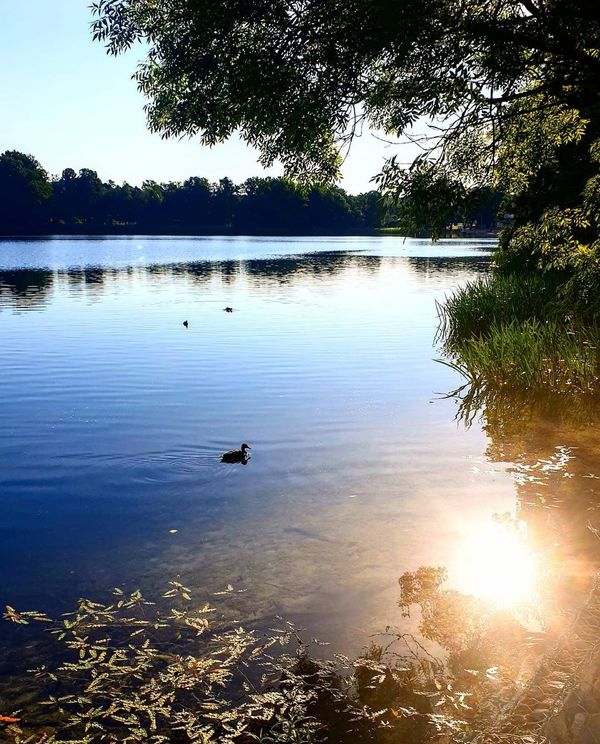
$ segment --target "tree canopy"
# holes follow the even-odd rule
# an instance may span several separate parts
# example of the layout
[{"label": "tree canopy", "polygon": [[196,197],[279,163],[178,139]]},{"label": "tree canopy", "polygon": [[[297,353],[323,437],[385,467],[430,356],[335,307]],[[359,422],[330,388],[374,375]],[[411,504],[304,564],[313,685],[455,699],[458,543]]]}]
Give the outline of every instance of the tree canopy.
[{"label": "tree canopy", "polygon": [[96,172],[85,167],[77,172],[71,168],[64,169],[60,177],[51,178],[34,157],[15,151],[7,151],[0,155],[0,234],[84,232],[213,233],[283,233],[314,234],[366,232],[380,227],[384,216],[380,197],[376,190],[354,196],[337,187],[328,185],[300,185],[283,178],[250,178],[240,184],[234,184],[228,177],[211,184],[205,177],[193,176],[182,182],[159,183],[147,180],[141,187],[102,181]]},{"label": "tree canopy", "polygon": [[337,178],[344,148],[365,125],[420,144],[422,152],[408,168],[392,157],[378,178],[383,191],[402,198],[406,226],[411,231],[426,224],[434,231],[441,229],[450,214],[467,205],[475,187],[500,187],[506,197],[505,209],[515,214],[514,225],[504,241],[506,263],[524,263],[560,271],[598,270],[600,216],[598,206],[599,150],[600,13],[597,0],[279,0],[97,0],[94,5],[93,35],[116,55],[142,40],[146,54],[135,76],[146,98],[149,127],[165,136],[198,136],[205,144],[214,144],[237,132],[260,151],[265,166],[281,160],[289,177],[308,180]]},{"label": "tree canopy", "polygon": [[47,212],[46,207],[52,193],[52,188],[48,180],[48,175],[37,160],[33,157],[16,151],[6,151],[0,157],[0,224],[9,227],[18,225],[27,222],[35,230],[47,220]]}]

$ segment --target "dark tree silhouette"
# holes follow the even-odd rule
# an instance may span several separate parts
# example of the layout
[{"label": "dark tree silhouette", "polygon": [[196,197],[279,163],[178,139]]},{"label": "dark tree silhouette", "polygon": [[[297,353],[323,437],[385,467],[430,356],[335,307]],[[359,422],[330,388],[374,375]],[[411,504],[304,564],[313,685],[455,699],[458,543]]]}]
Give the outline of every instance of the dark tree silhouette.
[{"label": "dark tree silhouette", "polygon": [[381,227],[383,217],[379,194],[373,191],[353,197],[338,187],[319,185],[300,185],[283,178],[251,178],[239,186],[226,177],[213,185],[205,178],[193,176],[181,183],[145,181],[141,187],[102,181],[94,170],[83,168],[78,173],[67,167],[58,178],[52,179],[33,157],[16,152],[5,152],[0,158],[0,234],[53,233],[94,233],[133,232],[189,234],[216,233],[310,234],[363,232]]},{"label": "dark tree silhouette", "polygon": [[35,232],[45,229],[49,217],[48,206],[53,191],[46,172],[34,157],[15,151],[6,151],[0,157],[0,224],[5,232],[28,230]]}]

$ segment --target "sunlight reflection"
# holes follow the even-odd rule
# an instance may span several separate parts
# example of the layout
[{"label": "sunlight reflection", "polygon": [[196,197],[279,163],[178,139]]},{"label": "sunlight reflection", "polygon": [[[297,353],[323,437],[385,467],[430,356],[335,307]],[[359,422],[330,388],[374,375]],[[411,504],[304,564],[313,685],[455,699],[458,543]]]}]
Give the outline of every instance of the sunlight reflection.
[{"label": "sunlight reflection", "polygon": [[535,587],[536,567],[536,557],[528,545],[524,523],[495,521],[482,526],[467,536],[461,544],[457,558],[457,577],[463,591],[489,601],[499,608],[512,608],[532,600]]}]

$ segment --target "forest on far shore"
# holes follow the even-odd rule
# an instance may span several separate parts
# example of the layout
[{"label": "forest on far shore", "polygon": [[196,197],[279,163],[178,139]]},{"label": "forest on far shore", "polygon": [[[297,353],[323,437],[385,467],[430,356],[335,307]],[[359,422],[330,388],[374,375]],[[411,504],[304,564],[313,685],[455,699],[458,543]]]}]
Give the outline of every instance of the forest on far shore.
[{"label": "forest on far shore", "polygon": [[[213,184],[205,178],[194,176],[182,182],[159,183],[149,180],[139,186],[119,185],[112,181],[103,182],[95,171],[85,168],[77,171],[67,167],[59,177],[52,177],[33,156],[16,151],[6,151],[0,157],[0,235],[33,234],[121,233],[180,234],[242,233],[266,234],[309,234],[364,233],[395,224],[394,209],[387,205],[376,190],[353,195],[336,186],[319,184],[301,185],[284,178],[249,178],[238,186],[226,177]],[[478,228],[494,229],[496,224],[499,197],[491,193],[471,217]]]}]

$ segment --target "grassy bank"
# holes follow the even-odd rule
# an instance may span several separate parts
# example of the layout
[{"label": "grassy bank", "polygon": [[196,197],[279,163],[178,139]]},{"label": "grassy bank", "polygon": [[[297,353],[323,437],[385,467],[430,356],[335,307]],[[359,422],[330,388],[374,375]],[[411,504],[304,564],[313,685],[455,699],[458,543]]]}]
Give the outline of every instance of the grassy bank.
[{"label": "grassy bank", "polygon": [[469,283],[439,304],[440,334],[449,364],[471,382],[497,388],[507,386],[516,389],[551,389],[556,392],[600,393],[600,325],[596,322],[583,319],[565,310],[556,282],[537,275],[496,275]]}]

